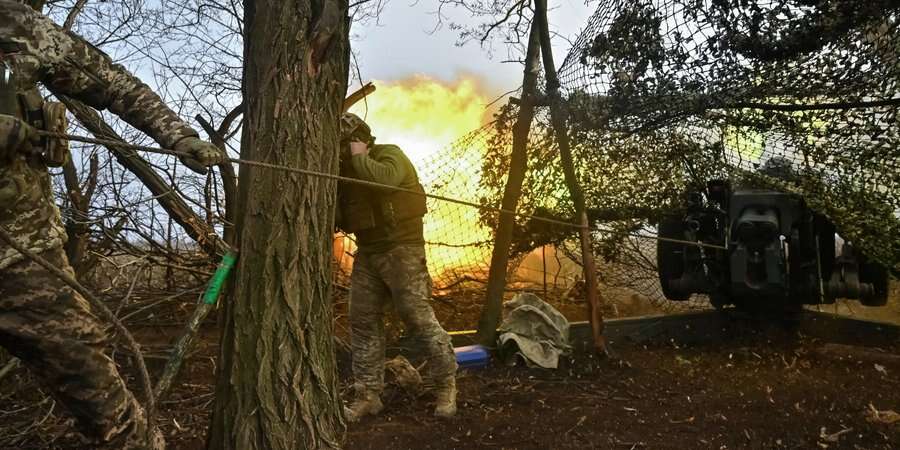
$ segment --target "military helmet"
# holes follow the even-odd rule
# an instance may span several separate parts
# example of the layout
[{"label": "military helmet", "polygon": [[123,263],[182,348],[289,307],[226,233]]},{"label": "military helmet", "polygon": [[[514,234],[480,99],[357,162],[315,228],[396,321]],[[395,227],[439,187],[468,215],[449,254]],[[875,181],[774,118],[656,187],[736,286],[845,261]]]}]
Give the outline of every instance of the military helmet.
[{"label": "military helmet", "polygon": [[352,113],[344,113],[341,117],[341,136],[342,140],[348,140],[355,138],[365,142],[370,142],[374,140],[374,138],[371,134],[371,129],[360,117]]}]

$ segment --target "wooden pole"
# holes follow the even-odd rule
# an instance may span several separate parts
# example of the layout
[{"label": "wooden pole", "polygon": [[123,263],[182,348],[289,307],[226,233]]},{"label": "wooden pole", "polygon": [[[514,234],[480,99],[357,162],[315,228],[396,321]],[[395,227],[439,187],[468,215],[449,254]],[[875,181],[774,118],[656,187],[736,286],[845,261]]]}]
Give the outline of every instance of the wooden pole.
[{"label": "wooden pole", "polygon": [[[513,141],[509,172],[502,201],[502,209],[509,211],[516,211],[527,166],[527,147],[531,124],[533,119],[537,81],[540,65],[540,47],[539,28],[533,20],[528,41],[523,78],[522,92],[517,119],[513,129]],[[482,345],[493,347],[496,341],[496,329],[500,322],[503,295],[505,288],[514,221],[513,213],[500,213],[492,255],[485,302],[479,322],[478,331],[478,340]]]},{"label": "wooden pole", "polygon": [[542,266],[543,288],[543,294],[545,301],[547,298],[547,272],[546,249],[546,244],[540,248],[542,248]]},{"label": "wooden pole", "polygon": [[547,0],[536,0],[535,21],[540,29],[541,53],[543,57],[544,72],[547,84],[547,92],[551,113],[551,120],[558,145],[566,183],[574,204],[579,222],[584,277],[587,289],[587,303],[595,350],[602,355],[607,355],[607,346],[603,331],[603,321],[594,259],[592,242],[584,196],[575,171],[566,123],[566,116],[559,92],[559,82],[556,72],[552,52],[547,14]]},{"label": "wooden pole", "polygon": [[368,82],[359,89],[351,94],[344,100],[343,107],[343,111],[345,112],[351,108],[354,104],[363,99],[375,91],[376,89],[375,85],[371,82]]}]

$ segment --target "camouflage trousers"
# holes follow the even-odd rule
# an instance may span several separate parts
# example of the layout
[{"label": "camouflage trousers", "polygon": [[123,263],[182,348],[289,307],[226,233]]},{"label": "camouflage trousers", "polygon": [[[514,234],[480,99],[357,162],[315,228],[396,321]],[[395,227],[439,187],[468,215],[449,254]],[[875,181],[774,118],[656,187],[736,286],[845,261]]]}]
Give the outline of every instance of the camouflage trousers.
[{"label": "camouflage trousers", "polygon": [[370,254],[359,253],[354,260],[351,279],[349,314],[352,336],[352,368],[357,383],[367,390],[381,393],[384,383],[385,337],[384,310],[388,302],[393,302],[394,309],[402,321],[408,334],[426,357],[425,378],[428,384],[440,384],[455,376],[457,365],[449,334],[439,324],[429,302],[431,295],[432,281],[427,270],[424,246],[398,246],[386,252]]},{"label": "camouflage trousers", "polygon": [[[16,262],[0,271],[0,344],[24,363],[55,399],[73,415],[80,430],[95,446],[90,447],[139,449],[146,448],[146,425],[143,409],[127,389],[112,360],[104,352],[106,334],[84,298],[40,266],[27,259]],[[49,262],[71,274],[72,270],[62,249],[56,248],[40,254]]]}]

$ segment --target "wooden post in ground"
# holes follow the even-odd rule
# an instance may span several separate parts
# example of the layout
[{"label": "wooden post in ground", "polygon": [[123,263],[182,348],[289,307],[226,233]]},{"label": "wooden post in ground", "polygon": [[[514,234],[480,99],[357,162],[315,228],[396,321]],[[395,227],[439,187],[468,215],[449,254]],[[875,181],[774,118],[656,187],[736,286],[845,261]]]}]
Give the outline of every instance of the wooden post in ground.
[{"label": "wooden post in ground", "polygon": [[584,196],[575,171],[566,124],[566,116],[559,92],[559,83],[553,59],[547,14],[547,0],[536,0],[535,22],[540,30],[541,51],[546,81],[547,95],[551,112],[551,120],[558,146],[566,183],[574,204],[580,227],[580,239],[582,254],[584,279],[587,287],[587,302],[595,350],[600,354],[607,355],[606,341],[603,332],[603,321],[594,260],[590,226],[586,210]]},{"label": "wooden post in ground", "polygon": [[542,249],[542,267],[543,289],[543,294],[545,300],[547,297],[547,268],[546,253],[546,249],[547,243],[541,247]]},{"label": "wooden post in ground", "polygon": [[[505,211],[516,211],[527,166],[527,147],[529,134],[534,114],[535,97],[540,61],[540,42],[538,25],[532,23],[528,41],[523,79],[522,92],[517,119],[513,129],[513,140],[510,166],[501,206]],[[500,213],[492,253],[485,303],[479,320],[478,333],[478,341],[485,346],[494,346],[496,339],[496,329],[500,322],[502,303],[506,282],[510,248],[515,217],[512,213]]]}]

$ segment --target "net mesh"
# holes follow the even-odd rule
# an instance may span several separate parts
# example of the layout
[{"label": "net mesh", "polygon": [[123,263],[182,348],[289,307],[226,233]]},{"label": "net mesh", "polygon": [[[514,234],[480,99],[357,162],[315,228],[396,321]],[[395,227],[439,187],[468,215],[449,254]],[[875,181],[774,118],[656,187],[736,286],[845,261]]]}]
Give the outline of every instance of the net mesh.
[{"label": "net mesh", "polygon": [[[900,36],[897,32],[897,3],[888,1],[857,2],[840,0],[813,2],[798,0],[764,1],[734,1],[667,0],[661,1],[603,1],[558,71],[570,105],[571,132],[595,153],[616,153],[615,146],[623,145],[632,149],[618,154],[632,165],[646,158],[663,158],[649,164],[651,173],[665,175],[665,159],[683,167],[675,169],[702,183],[706,174],[720,172],[733,179],[745,179],[802,194],[810,205],[836,222],[840,234],[851,240],[870,257],[896,269],[900,256],[898,217],[900,202],[897,137],[897,92]],[[660,187],[658,200],[664,205],[677,192]],[[759,173],[760,168],[776,169],[783,176],[771,177]],[[670,181],[682,185],[686,177]]]},{"label": "net mesh", "polygon": [[[595,251],[601,258],[598,275],[607,286],[629,288],[667,310],[704,307],[707,299],[697,296],[684,303],[667,302],[661,294],[655,272],[655,241],[634,235],[653,235],[658,217],[679,205],[686,188],[703,186],[708,179],[727,178],[736,183],[789,191],[803,195],[809,205],[834,221],[840,234],[871,258],[897,271],[900,260],[900,180],[897,120],[900,40],[896,2],[810,1],[681,0],[641,1],[602,0],[558,70],[577,172],[585,193],[589,215],[597,224]],[[507,174],[516,106],[508,105],[500,110],[492,124],[469,134],[420,167],[429,190],[488,205],[499,205]],[[449,286],[485,276],[495,212],[474,212],[466,206],[428,203],[432,212],[426,236],[437,286]],[[538,107],[528,141],[529,165],[518,211],[574,222],[572,202],[568,195],[547,108]],[[511,274],[532,250],[548,244],[575,264],[581,260],[573,228],[524,219],[516,221]],[[460,258],[478,263],[459,265]]]}]

